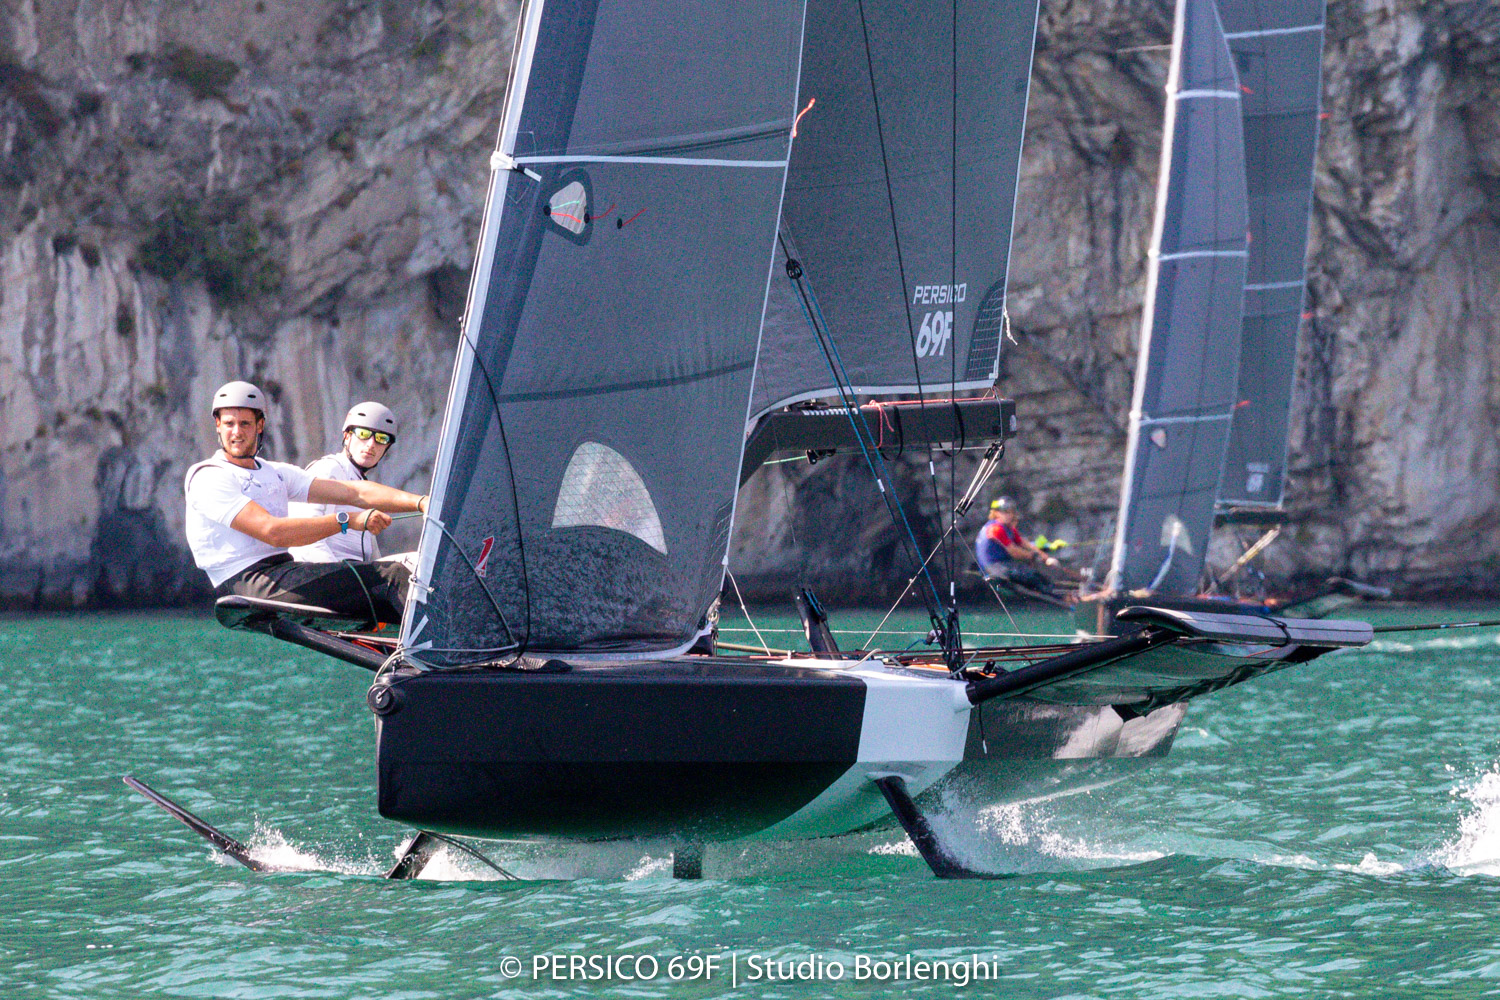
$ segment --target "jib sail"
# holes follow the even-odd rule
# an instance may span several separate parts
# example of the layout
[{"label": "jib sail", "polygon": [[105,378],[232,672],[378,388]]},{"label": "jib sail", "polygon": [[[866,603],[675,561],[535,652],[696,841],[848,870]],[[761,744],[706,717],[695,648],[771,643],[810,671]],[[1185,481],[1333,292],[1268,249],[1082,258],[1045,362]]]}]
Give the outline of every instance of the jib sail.
[{"label": "jib sail", "polygon": [[721,584],[749,396],[793,122],[803,11],[802,0],[529,0],[523,11],[477,260],[402,638],[411,656],[437,666],[504,658],[519,650],[625,657],[680,648],[694,639]]},{"label": "jib sail", "polygon": [[1246,261],[1246,195],[1239,83],[1213,0],[1179,0],[1176,10],[1160,180],[1140,348],[1110,583],[1116,590],[1184,594],[1196,592],[1209,534],[1234,402]]}]

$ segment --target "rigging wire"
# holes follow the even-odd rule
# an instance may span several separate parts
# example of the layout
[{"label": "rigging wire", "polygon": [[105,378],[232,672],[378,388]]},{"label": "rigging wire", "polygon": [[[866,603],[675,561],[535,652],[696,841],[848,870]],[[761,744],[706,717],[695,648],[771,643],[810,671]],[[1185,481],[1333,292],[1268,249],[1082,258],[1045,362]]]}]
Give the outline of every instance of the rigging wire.
[{"label": "rigging wire", "polygon": [[1379,634],[1404,632],[1471,628],[1500,626],[1500,620],[1483,620],[1481,621],[1441,623],[1426,623],[1414,625],[1396,626],[1380,626],[1372,628],[1372,632]]},{"label": "rigging wire", "polygon": [[750,615],[747,607],[733,575],[726,566],[725,573],[731,583],[742,612],[761,644],[762,648],[767,656],[771,656],[772,652]]},{"label": "rigging wire", "polygon": [[[887,142],[885,138],[870,35],[863,0],[859,0],[858,6],[878,142],[880,149],[894,248],[901,285],[900,295],[905,316],[918,392],[918,403],[925,419],[925,388],[922,377],[917,335],[906,299],[907,280]],[[941,641],[951,669],[956,672],[960,666],[961,635],[956,603],[956,584],[952,573],[953,564],[950,552],[949,567],[950,603],[945,617],[934,614],[934,630]],[[930,440],[926,442],[929,476],[936,508],[941,511],[942,505],[933,456],[933,444]],[[950,203],[950,223],[956,247],[956,207]],[[956,118],[953,123],[952,150],[956,156]],[[954,16],[953,51],[956,59],[956,2]],[[953,105],[956,111],[956,60],[954,66]],[[956,378],[956,353],[949,357]],[[934,597],[940,609],[942,602],[933,586]],[[956,192],[956,178],[951,178],[952,191]]]},{"label": "rigging wire", "polygon": [[[802,281],[803,272],[799,262],[791,253],[783,234],[778,233],[778,240],[782,248],[788,277],[795,285],[805,318],[816,336],[864,459],[872,473],[892,519],[905,530],[905,540],[915,561],[922,565],[920,548],[899,499],[894,495],[895,481],[890,475],[877,446],[872,448],[866,444],[866,437],[873,443],[877,441],[857,403],[847,371],[812,290]],[[935,626],[941,630],[941,604],[935,584],[924,568],[919,573],[926,579],[932,600],[929,611]],[[891,484],[891,490],[886,488],[887,479]]]},{"label": "rigging wire", "polygon": [[[1005,449],[1003,440],[990,445],[962,499],[957,502],[949,527],[923,562],[923,570],[943,544],[956,530],[958,517],[966,512],[1003,457]],[[867,646],[904,599],[918,578],[914,575],[908,581],[904,589],[866,642]]]},{"label": "rigging wire", "polygon": [[[957,238],[958,220],[957,197],[957,147],[958,89],[957,0],[952,0],[951,39],[951,64],[952,76],[950,118],[950,287],[957,288]],[[953,507],[948,534],[950,540],[947,551],[947,570],[950,586],[950,598],[955,615],[957,610],[956,583],[956,559],[955,554],[957,521],[960,515],[955,498],[957,492],[956,487],[957,451],[949,453],[949,481],[950,503]],[[956,394],[957,379],[957,349],[955,340],[949,355],[950,367],[950,394]],[[953,302],[955,321],[958,314],[958,302]],[[959,412],[954,404],[954,413]]]},{"label": "rigging wire", "polygon": [[[995,637],[1075,640],[1079,638],[1108,638],[1108,636],[1090,635],[1082,635],[1078,632],[1060,633],[971,631],[966,630],[966,636],[991,638]],[[768,627],[759,631],[769,634],[805,635],[804,630],[796,628],[776,628]],[[882,629],[873,634],[886,635],[909,636],[914,634],[911,629]],[[864,629],[829,629],[833,635],[865,635]],[[750,633],[753,629],[736,627],[723,627],[719,631],[731,633]]]}]

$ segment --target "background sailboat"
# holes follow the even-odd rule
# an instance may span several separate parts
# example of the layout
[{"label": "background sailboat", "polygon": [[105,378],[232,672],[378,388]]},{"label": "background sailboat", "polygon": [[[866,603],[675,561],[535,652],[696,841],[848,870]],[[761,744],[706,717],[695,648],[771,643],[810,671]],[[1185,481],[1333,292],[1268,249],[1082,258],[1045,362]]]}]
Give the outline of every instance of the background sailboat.
[{"label": "background sailboat", "polygon": [[[1259,528],[1259,534],[1211,584],[1240,593],[1245,570],[1281,533],[1289,517],[1285,504],[1289,424],[1306,296],[1306,255],[1320,117],[1321,58],[1324,30],[1323,0],[1276,4],[1262,0],[1218,0],[1242,83],[1250,237],[1238,384],[1215,521],[1234,532],[1241,527]],[[1314,593],[1296,598],[1287,611],[1318,616],[1367,598],[1389,598],[1391,591],[1335,577]]]},{"label": "background sailboat", "polygon": [[1168,79],[1164,137],[1153,238],[1117,525],[1106,590],[1122,596],[1099,601],[1084,614],[1092,628],[1109,631],[1113,612],[1134,593],[1177,597],[1198,593],[1235,402],[1247,256],[1247,194],[1240,80],[1214,3],[1179,3]]}]

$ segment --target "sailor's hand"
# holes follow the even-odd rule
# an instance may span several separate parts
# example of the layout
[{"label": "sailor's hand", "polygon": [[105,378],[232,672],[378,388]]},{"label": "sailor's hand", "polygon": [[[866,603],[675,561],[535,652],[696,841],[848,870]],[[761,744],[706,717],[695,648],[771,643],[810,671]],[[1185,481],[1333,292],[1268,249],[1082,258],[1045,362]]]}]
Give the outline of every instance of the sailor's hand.
[{"label": "sailor's hand", "polygon": [[1050,566],[1056,566],[1059,564],[1057,558],[1050,556],[1045,556],[1043,557],[1045,565]]},{"label": "sailor's hand", "polygon": [[357,530],[367,531],[378,536],[384,530],[391,525],[392,521],[391,517],[382,511],[370,509],[365,511],[362,516],[362,521]]}]

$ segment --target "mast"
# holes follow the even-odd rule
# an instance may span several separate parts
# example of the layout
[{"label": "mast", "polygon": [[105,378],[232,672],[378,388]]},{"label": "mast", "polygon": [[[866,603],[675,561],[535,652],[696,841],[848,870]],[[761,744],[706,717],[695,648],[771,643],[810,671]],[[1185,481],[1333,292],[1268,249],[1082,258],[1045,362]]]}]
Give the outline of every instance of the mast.
[{"label": "mast", "polygon": [[1130,415],[1125,470],[1108,586],[1121,593],[1141,590],[1178,595],[1196,592],[1211,526],[1214,502],[1223,463],[1238,370],[1238,349],[1246,265],[1246,197],[1240,85],[1213,0],[1177,0],[1155,224],[1148,269],[1138,366]]},{"label": "mast", "polygon": [[1219,497],[1221,507],[1279,510],[1284,502],[1289,418],[1306,290],[1306,254],[1312,201],[1313,171],[1318,143],[1324,0],[1219,0],[1226,36],[1245,86],[1243,101],[1250,240],[1237,398]]}]

